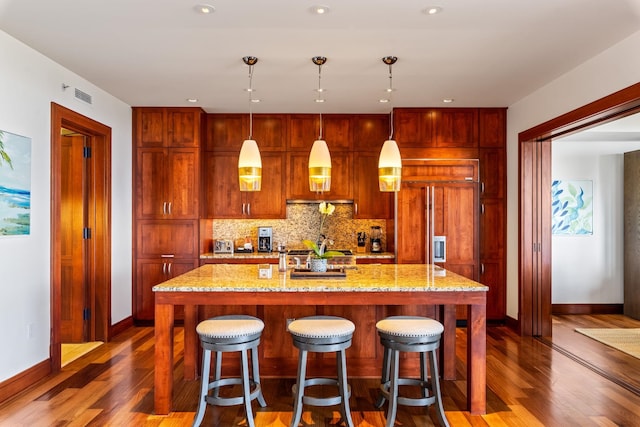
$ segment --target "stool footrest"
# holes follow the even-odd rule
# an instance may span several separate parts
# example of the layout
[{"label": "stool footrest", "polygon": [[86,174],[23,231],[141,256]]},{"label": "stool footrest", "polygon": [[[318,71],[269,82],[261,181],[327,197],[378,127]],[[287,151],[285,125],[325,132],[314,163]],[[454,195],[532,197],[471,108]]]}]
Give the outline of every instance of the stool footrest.
[{"label": "stool footrest", "polygon": [[[213,396],[206,396],[206,403],[219,406],[232,406],[239,405],[244,403],[244,396],[231,396],[227,397]],[[209,383],[209,390],[215,389],[219,391],[221,387],[233,385],[242,385],[242,378],[223,378]],[[261,385],[252,380],[249,380],[250,385],[253,389],[249,395],[250,400],[252,401],[258,397],[261,391]]]},{"label": "stool footrest", "polygon": [[[316,406],[333,406],[341,403],[342,399],[340,395],[324,397],[319,397],[309,396],[305,394],[303,397],[303,403],[306,404]],[[304,381],[305,390],[314,386],[324,385],[340,387],[339,381],[335,379],[325,378],[312,378]],[[298,384],[293,384],[292,391],[295,397],[298,392]],[[347,383],[347,400],[351,395],[351,387]]]},{"label": "stool footrest", "polygon": [[[400,378],[397,381],[398,386],[409,386],[418,387],[423,391],[429,391],[431,395],[426,397],[414,398],[399,396],[397,398],[397,403],[407,406],[427,406],[435,403],[435,396],[432,392],[431,384],[427,381],[422,381],[418,379]],[[381,384],[380,387],[381,394],[388,400],[390,396],[390,392],[391,380]]]}]

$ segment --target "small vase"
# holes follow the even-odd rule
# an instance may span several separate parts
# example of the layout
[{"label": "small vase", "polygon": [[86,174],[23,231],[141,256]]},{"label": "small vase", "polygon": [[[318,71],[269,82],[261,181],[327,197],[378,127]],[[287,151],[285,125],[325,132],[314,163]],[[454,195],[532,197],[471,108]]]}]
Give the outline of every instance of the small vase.
[{"label": "small vase", "polygon": [[312,258],[311,257],[309,265],[310,271],[315,272],[326,272],[327,270],[327,259],[317,258]]}]

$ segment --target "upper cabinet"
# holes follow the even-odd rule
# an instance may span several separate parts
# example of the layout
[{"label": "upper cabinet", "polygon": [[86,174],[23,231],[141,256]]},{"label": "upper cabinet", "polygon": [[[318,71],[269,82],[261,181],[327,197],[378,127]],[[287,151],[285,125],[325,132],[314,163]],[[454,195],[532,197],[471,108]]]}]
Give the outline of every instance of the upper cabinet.
[{"label": "upper cabinet", "polygon": [[395,138],[400,148],[404,147],[411,148],[466,148],[477,147],[478,121],[478,110],[471,108],[434,108],[430,109],[418,108],[399,108],[394,110],[394,120]]},{"label": "upper cabinet", "polygon": [[321,123],[320,115],[310,114],[290,115],[290,135],[288,147],[288,151],[304,151],[309,152],[314,141],[319,139],[322,126],[322,138],[327,142],[330,152],[339,151],[350,151],[352,147],[351,120],[350,115],[323,114]]},{"label": "upper cabinet", "polygon": [[141,107],[133,109],[134,135],[138,147],[156,148],[163,147],[186,147],[195,148],[200,146],[200,138],[202,122],[202,109],[189,107],[172,107],[168,108],[156,107]]},{"label": "upper cabinet", "polygon": [[349,152],[332,151],[331,154],[331,187],[330,191],[322,193],[315,193],[310,191],[308,175],[309,176],[308,168],[309,152],[291,152],[287,153],[287,172],[286,199],[322,200],[353,199],[353,154]]},{"label": "upper cabinet", "polygon": [[364,114],[353,116],[353,148],[354,152],[372,152],[379,153],[384,142],[389,139],[390,133],[390,115],[384,114]]},{"label": "upper cabinet", "polygon": [[261,151],[283,151],[288,139],[288,115],[278,114],[253,114],[251,123],[249,119],[249,114],[209,114],[206,121],[206,141],[204,145],[206,151],[214,151],[239,152],[243,142],[251,136],[257,143]]}]

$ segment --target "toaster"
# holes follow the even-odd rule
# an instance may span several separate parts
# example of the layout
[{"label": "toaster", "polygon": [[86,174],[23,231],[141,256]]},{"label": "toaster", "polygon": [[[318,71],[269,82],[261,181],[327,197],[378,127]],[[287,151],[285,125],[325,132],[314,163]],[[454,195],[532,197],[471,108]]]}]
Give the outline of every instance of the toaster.
[{"label": "toaster", "polygon": [[213,250],[214,254],[233,254],[233,241],[231,240],[215,240],[213,246]]}]

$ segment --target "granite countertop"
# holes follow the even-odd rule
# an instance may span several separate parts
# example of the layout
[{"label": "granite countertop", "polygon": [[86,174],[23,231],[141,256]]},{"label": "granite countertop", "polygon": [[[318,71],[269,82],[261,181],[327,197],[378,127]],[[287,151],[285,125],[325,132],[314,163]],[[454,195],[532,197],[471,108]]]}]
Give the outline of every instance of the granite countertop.
[{"label": "granite countertop", "polygon": [[272,267],[272,278],[258,278],[259,265],[235,264],[208,264],[152,287],[154,292],[321,292],[403,292],[432,291],[488,291],[488,287],[467,278],[433,265],[403,264],[360,265],[355,269],[346,271],[346,278],[312,279],[290,279],[290,272],[279,273],[277,268]]},{"label": "granite countertop", "polygon": [[[200,259],[278,259],[278,252],[261,252],[239,253],[238,252],[231,254],[215,254],[210,252],[208,253],[204,253],[200,255]],[[364,253],[357,253],[354,251],[353,255],[356,259],[391,259],[395,258],[395,254],[391,252],[373,253],[368,252]]]}]

